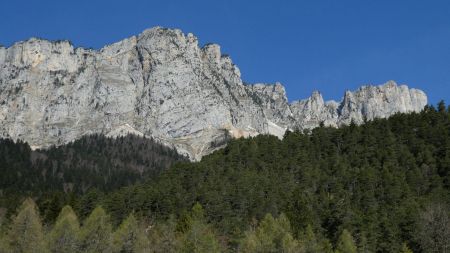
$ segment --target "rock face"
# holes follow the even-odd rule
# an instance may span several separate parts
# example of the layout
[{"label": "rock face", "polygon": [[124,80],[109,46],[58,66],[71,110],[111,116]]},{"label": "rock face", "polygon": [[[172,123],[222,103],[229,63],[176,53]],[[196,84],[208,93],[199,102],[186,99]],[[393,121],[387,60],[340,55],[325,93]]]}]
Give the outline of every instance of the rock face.
[{"label": "rock face", "polygon": [[227,137],[253,136],[264,132],[281,137],[287,129],[301,129],[317,127],[322,121],[325,125],[337,126],[354,121],[359,124],[366,118],[387,117],[397,112],[420,111],[427,103],[427,97],[422,91],[398,85],[392,81],[380,86],[365,86],[354,92],[346,92],[342,102],[325,102],[319,92],[314,92],[310,98],[288,104],[284,87],[278,83],[273,85],[263,84],[246,85],[242,82],[239,69],[232,62],[230,57],[222,55],[218,44],[209,44],[199,48],[197,38],[191,34],[184,34],[180,31],[156,27],[145,31],[140,34],[97,50],[75,48],[67,41],[50,41],[32,38],[26,41],[17,43],[8,48],[0,47],[0,136],[27,141],[34,148],[67,143],[89,133],[102,133],[112,136],[120,136],[127,132],[149,136],[175,148],[196,160],[220,147]]},{"label": "rock face", "polygon": [[364,123],[364,119],[371,120],[375,118],[385,118],[397,113],[418,112],[422,110],[427,103],[427,96],[423,91],[415,89],[410,89],[405,85],[397,85],[393,80],[378,86],[363,86],[354,92],[346,91],[342,102],[331,101],[325,102],[319,92],[315,91],[310,98],[304,100],[293,102],[290,107],[295,119],[295,127],[302,129],[316,127],[322,123],[327,126],[333,126],[338,127],[342,125],[349,124],[353,121],[358,124]]}]

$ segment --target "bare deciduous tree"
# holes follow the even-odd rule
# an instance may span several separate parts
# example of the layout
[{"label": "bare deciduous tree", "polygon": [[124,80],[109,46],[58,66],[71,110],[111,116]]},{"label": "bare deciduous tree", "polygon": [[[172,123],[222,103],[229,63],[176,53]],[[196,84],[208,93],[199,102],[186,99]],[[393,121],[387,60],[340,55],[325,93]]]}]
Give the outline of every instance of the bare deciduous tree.
[{"label": "bare deciduous tree", "polygon": [[450,219],[449,214],[450,212],[449,207],[441,203],[435,203],[427,206],[423,212],[421,212],[418,222],[418,226],[419,230],[417,236],[420,243],[424,252],[443,253],[450,252]]}]

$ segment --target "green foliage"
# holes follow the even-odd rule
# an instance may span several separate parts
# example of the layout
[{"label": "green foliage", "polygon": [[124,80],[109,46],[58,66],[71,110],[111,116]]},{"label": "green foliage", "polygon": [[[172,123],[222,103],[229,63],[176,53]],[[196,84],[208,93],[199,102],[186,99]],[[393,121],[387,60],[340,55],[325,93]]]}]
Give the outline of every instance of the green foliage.
[{"label": "green foliage", "polygon": [[400,251],[400,253],[413,253],[413,251],[409,249],[409,248],[405,242],[404,244],[403,242],[402,247]]},{"label": "green foliage", "polygon": [[[70,205],[75,208],[79,205],[76,201],[78,195],[96,192],[97,196],[101,197],[100,192],[110,191],[125,186],[156,176],[176,162],[187,160],[182,156],[177,154],[175,150],[169,148],[150,139],[130,135],[125,137],[109,138],[99,135],[90,135],[64,145],[43,150],[31,150],[27,143],[0,138],[0,170],[3,174],[0,178],[0,210],[3,206],[8,209],[8,215],[12,214],[20,204],[24,197],[33,196],[40,208],[44,222],[54,222],[61,208],[66,205]],[[95,202],[87,208],[81,203],[82,208],[88,209],[81,213],[80,218],[85,218],[99,203],[99,199],[90,199]],[[130,212],[125,211],[121,219]]]},{"label": "green foliage", "polygon": [[357,252],[357,248],[355,244],[354,240],[352,236],[348,230],[344,229],[341,234],[338,241],[336,248],[336,253],[355,253]]},{"label": "green foliage", "polygon": [[149,234],[149,241],[150,252],[157,253],[173,253],[177,252],[178,248],[180,247],[179,236],[176,230],[176,222],[172,216],[171,218],[164,222],[161,222],[157,224],[149,226],[147,230]]},{"label": "green foliage", "polygon": [[11,252],[24,253],[39,253],[48,252],[45,242],[43,230],[38,211],[37,207],[35,203],[31,198],[27,198],[18,209],[17,214],[13,219],[8,235],[9,249],[10,247]]},{"label": "green foliage", "polygon": [[81,251],[88,253],[105,253],[111,251],[112,241],[111,235],[112,229],[109,218],[104,209],[100,207],[96,207],[90,215],[84,222],[80,232],[81,246]]},{"label": "green foliage", "polygon": [[188,219],[187,229],[182,236],[180,248],[180,252],[191,253],[209,253],[222,252],[221,247],[217,238],[214,231],[212,230],[211,226],[207,224],[204,216],[204,212],[202,207],[200,204],[196,203],[193,207],[190,215]]},{"label": "green foliage", "polygon": [[119,227],[115,232],[113,236],[113,252],[123,253],[148,252],[148,244],[146,240],[145,236],[143,232],[139,226],[138,222],[134,215],[131,213],[122,223]]},{"label": "green foliage", "polygon": [[[307,253],[313,253],[326,252],[326,250],[322,250],[322,248],[315,234],[311,225],[308,225],[303,233],[300,234],[300,241],[302,252]],[[323,245],[328,248],[327,250],[330,250],[328,245]]]},{"label": "green foliage", "polygon": [[138,137],[130,135],[125,137],[109,138],[99,135],[89,135],[70,143],[49,149],[32,151],[27,143],[17,142],[7,139],[0,139],[0,170],[2,174],[0,181],[0,188],[6,193],[18,193],[31,194],[39,196],[46,191],[55,191],[79,193],[86,193],[91,187],[107,191],[131,184],[144,178],[155,176],[176,162],[186,160],[183,156],[177,154],[176,151],[156,142],[152,139]]},{"label": "green foliage", "polygon": [[48,237],[49,245],[50,252],[59,253],[68,253],[77,252],[80,248],[80,242],[79,238],[80,228],[79,222],[77,217],[73,210],[70,206],[65,206],[61,211],[57,219],[55,224],[50,233]]},{"label": "green foliage", "polygon": [[[5,251],[8,246],[7,237],[6,233],[8,232],[8,228],[6,224],[7,217],[6,216],[6,209],[4,208],[0,208],[0,249],[3,249]],[[2,250],[0,250],[0,253],[3,253]]]},{"label": "green foliage", "polygon": [[299,252],[299,246],[298,241],[293,238],[290,226],[289,221],[285,215],[281,214],[278,218],[274,219],[271,214],[267,214],[256,229],[253,229],[247,232],[241,246],[241,252],[259,252],[263,253],[276,252]]},{"label": "green foliage", "polygon": [[205,217],[232,242],[242,237],[252,220],[260,220],[268,213],[276,214],[284,213],[290,218],[293,237],[299,237],[310,224],[316,234],[318,247],[329,247],[330,242],[335,246],[343,227],[355,232],[355,241],[367,252],[383,251],[392,252],[400,250],[401,242],[406,241],[415,251],[419,250],[419,242],[415,235],[418,227],[416,220],[422,205],[433,199],[447,200],[449,189],[450,147],[450,114],[428,108],[423,113],[399,114],[387,119],[377,119],[360,126],[352,125],[338,129],[323,127],[307,132],[288,132],[282,141],[272,136],[258,136],[254,138],[232,140],[225,148],[205,157],[199,163],[180,163],[145,183],[125,188],[105,196],[106,207],[111,210],[114,222],[123,219],[123,214],[132,209],[144,216],[149,214],[160,219],[167,219],[171,214],[182,218],[187,210],[198,201],[206,207]]}]

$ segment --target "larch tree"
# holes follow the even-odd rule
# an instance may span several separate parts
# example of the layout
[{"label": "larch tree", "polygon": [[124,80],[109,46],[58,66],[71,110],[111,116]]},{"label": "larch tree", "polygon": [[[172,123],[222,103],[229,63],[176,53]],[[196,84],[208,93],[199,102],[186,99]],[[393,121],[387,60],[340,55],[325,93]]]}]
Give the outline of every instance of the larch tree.
[{"label": "larch tree", "polygon": [[81,246],[81,251],[88,253],[105,253],[111,251],[112,241],[112,229],[109,218],[105,211],[102,207],[96,207],[89,216],[84,222],[80,232]]},{"label": "larch tree", "polygon": [[113,235],[113,252],[122,253],[148,252],[147,246],[148,244],[145,235],[141,229],[135,216],[131,213],[122,223]]},{"label": "larch tree", "polygon": [[204,215],[204,211],[201,205],[197,202],[192,209],[191,214],[187,222],[187,229],[184,233],[181,240],[181,247],[180,251],[188,253],[215,253],[222,252],[221,246],[217,238],[215,233],[211,227],[206,221]]},{"label": "larch tree", "polygon": [[174,253],[178,252],[179,244],[179,234],[176,230],[176,222],[174,217],[172,215],[167,221],[148,226],[147,231],[149,240],[149,244],[150,252],[157,253]]},{"label": "larch tree", "polygon": [[276,252],[284,252],[286,253],[299,251],[299,246],[298,241],[294,239],[292,235],[289,221],[286,216],[282,214],[276,219],[270,214],[267,214],[256,229],[252,229],[245,233],[245,237],[242,242],[240,248],[241,252],[259,252],[263,253]]},{"label": "larch tree", "polygon": [[79,251],[80,244],[79,235],[80,231],[80,227],[77,215],[76,215],[73,210],[70,206],[66,206],[62,208],[54,226],[50,232],[48,239],[50,252],[59,253],[70,253]]},{"label": "larch tree", "polygon": [[322,252],[320,247],[319,242],[315,234],[311,225],[307,225],[307,226],[304,232],[300,234],[299,238],[301,247],[301,251],[307,253],[315,253]]},{"label": "larch tree", "polygon": [[406,243],[404,243],[403,242],[402,247],[400,251],[400,253],[413,253],[413,251],[408,247]]},{"label": "larch tree", "polygon": [[19,208],[17,214],[13,219],[10,229],[8,232],[7,238],[11,252],[24,253],[41,253],[48,252],[44,238],[43,228],[41,222],[39,214],[37,207],[35,203],[31,198],[27,198],[22,204]]},{"label": "larch tree", "polygon": [[313,228],[309,223],[304,230],[300,231],[298,240],[299,242],[299,252],[306,253],[333,253],[333,246],[331,242],[320,234],[316,234],[313,229]]},{"label": "larch tree", "polygon": [[341,234],[338,240],[336,247],[336,253],[355,253],[357,252],[357,248],[355,244],[354,240],[351,234],[348,230],[344,229]]}]

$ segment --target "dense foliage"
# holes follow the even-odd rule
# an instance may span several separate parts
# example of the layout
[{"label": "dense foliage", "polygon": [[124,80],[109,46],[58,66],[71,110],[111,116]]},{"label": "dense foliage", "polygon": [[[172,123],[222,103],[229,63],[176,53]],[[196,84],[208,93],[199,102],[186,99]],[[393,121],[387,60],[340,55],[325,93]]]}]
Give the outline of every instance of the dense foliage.
[{"label": "dense foliage", "polygon": [[[38,208],[32,199],[27,198],[18,209],[9,226],[0,226],[0,252],[5,253],[23,252],[44,253],[80,253],[84,252],[101,253],[129,253],[136,252],[143,253],[156,252],[173,253],[177,252],[196,253],[218,253],[227,251],[226,246],[210,224],[206,221],[203,207],[197,202],[185,216],[176,223],[171,220],[155,224],[150,223],[144,220],[138,220],[132,212],[123,220],[119,226],[113,227],[110,221],[110,217],[102,207],[96,207],[81,224],[77,216],[70,206],[64,206],[60,212],[55,223],[45,228],[42,224]],[[325,252],[334,253],[330,244],[319,244],[309,226],[305,235],[300,241],[293,238],[288,218],[282,214],[275,219],[271,214],[267,214],[259,224],[245,232],[245,237],[239,241],[237,247],[237,251],[250,253],[257,252],[265,253],[280,252],[292,253],[303,252]],[[351,253],[356,252],[356,246],[350,233],[344,230],[338,243],[335,253]]]},{"label": "dense foliage", "polygon": [[[201,162],[193,163],[186,162],[174,164],[171,168],[140,183],[109,192],[90,190],[81,196],[43,195],[37,200],[44,222],[53,223],[64,204],[71,204],[80,219],[86,219],[99,204],[108,212],[108,221],[115,228],[132,213],[142,221],[155,225],[155,229],[147,230],[146,236],[152,245],[159,245],[152,252],[172,252],[158,249],[186,249],[180,252],[215,252],[224,250],[246,252],[408,252],[449,252],[450,224],[450,112],[441,102],[437,108],[427,107],[422,113],[398,114],[388,119],[377,119],[358,126],[354,124],[340,128],[321,127],[307,132],[288,132],[282,141],[272,136],[258,136],[253,138],[233,140],[228,143],[227,147],[203,158]],[[165,240],[175,236],[178,240]]]},{"label": "dense foliage", "polygon": [[0,188],[5,192],[28,191],[34,193],[49,190],[61,190],[68,192],[84,193],[92,187],[107,191],[136,182],[139,179],[151,175],[157,175],[161,171],[167,168],[176,161],[187,160],[174,150],[162,145],[149,138],[143,138],[131,135],[117,138],[108,138],[101,135],[90,135],[65,145],[43,150],[32,151],[28,145],[20,141],[16,143],[7,139],[0,139],[0,170],[2,174],[0,181]]},{"label": "dense foliage", "polygon": [[138,219],[131,213],[123,220],[119,226],[113,227],[110,221],[110,217],[102,207],[97,207],[80,223],[77,216],[70,206],[63,207],[55,223],[47,227],[43,227],[38,208],[32,199],[27,198],[18,209],[9,226],[0,226],[0,253],[7,253],[111,253],[141,253],[160,252],[169,253],[182,252],[191,253],[195,252],[202,253],[215,253],[224,251],[219,239],[210,225],[206,222],[202,206],[197,203],[187,215],[183,222],[183,230],[168,222],[155,225]]},{"label": "dense foliage", "polygon": [[43,150],[31,150],[27,143],[20,142],[14,142],[8,139],[0,139],[0,188],[1,192],[0,199],[0,206],[8,206],[14,210],[18,202],[17,196],[31,195],[37,197],[48,195],[58,195],[62,198],[67,198],[68,194],[79,194],[84,193],[90,189],[97,189],[103,191],[110,191],[136,182],[142,179],[158,175],[161,171],[167,169],[175,162],[186,160],[186,158],[178,155],[176,151],[160,144],[151,139],[129,135],[117,138],[109,138],[99,135],[87,136],[68,144]]},{"label": "dense foliage", "polygon": [[429,106],[421,113],[399,114],[387,119],[378,119],[359,126],[353,124],[338,129],[322,127],[306,133],[288,132],[282,141],[270,135],[231,141],[226,148],[206,157],[200,163],[185,163],[176,165],[156,179],[111,193],[102,198],[103,205],[110,210],[114,220],[122,220],[130,209],[154,219],[165,219],[174,214],[180,217],[198,201],[205,208],[206,216],[229,241],[229,245],[243,236],[252,220],[260,220],[268,213],[275,215],[285,213],[291,223],[294,236],[299,237],[309,224],[321,240],[328,239],[333,245],[337,244],[342,231],[347,230],[352,234],[359,247],[371,252],[399,252],[404,242],[416,251],[420,250],[421,239],[418,235],[422,228],[418,224],[422,210],[437,203],[445,206],[448,215],[450,171],[450,114],[441,104],[437,110]]}]

